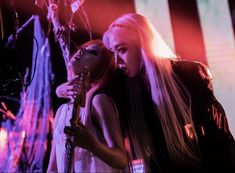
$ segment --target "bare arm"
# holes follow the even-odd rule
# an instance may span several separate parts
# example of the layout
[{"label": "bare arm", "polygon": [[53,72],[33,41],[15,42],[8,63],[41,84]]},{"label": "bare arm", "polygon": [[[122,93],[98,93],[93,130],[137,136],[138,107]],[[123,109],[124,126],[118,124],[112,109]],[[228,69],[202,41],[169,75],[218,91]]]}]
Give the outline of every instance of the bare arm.
[{"label": "bare arm", "polygon": [[[50,158],[47,170],[47,172],[55,172],[59,171],[57,169],[56,154],[56,148],[55,144],[56,145],[54,141],[54,138],[52,142],[52,147],[50,155]],[[54,127],[53,129],[55,129],[56,125],[57,127],[58,121],[60,117],[62,106],[60,106],[57,111],[56,114],[54,122]],[[53,137],[54,135],[54,130],[53,131]]]},{"label": "bare arm", "polygon": [[76,76],[74,77],[69,81],[64,83],[63,83],[56,88],[56,93],[57,97],[62,98],[69,98],[70,100],[74,100],[74,99],[78,93],[79,89],[80,89],[78,84],[79,82],[79,78],[80,77]]},{"label": "bare arm", "polygon": [[92,152],[101,159],[110,165],[114,167],[124,168],[127,164],[128,163],[126,154],[125,152],[123,136],[122,135],[118,117],[118,113],[115,106],[112,101],[111,98],[106,95],[102,94],[99,94],[94,97],[93,102],[93,108],[92,113],[95,113],[101,121],[102,129],[104,136],[108,146],[105,145],[99,142],[95,146]]}]

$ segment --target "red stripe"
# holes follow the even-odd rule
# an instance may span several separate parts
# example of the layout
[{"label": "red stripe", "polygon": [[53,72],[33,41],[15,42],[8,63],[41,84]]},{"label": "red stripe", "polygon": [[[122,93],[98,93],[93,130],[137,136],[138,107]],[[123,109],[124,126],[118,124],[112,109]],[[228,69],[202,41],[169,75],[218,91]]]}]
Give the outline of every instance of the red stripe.
[{"label": "red stripe", "polygon": [[231,21],[232,21],[234,36],[235,34],[235,1],[234,0],[229,0],[228,3],[229,1],[229,6],[231,17]]},{"label": "red stripe", "polygon": [[198,13],[197,7],[196,0],[168,0],[172,25],[173,34],[174,38],[175,46],[176,53],[183,58],[190,60],[194,60],[202,62],[206,64],[207,64],[205,47],[204,46],[203,37],[201,28],[200,23],[200,19]]}]

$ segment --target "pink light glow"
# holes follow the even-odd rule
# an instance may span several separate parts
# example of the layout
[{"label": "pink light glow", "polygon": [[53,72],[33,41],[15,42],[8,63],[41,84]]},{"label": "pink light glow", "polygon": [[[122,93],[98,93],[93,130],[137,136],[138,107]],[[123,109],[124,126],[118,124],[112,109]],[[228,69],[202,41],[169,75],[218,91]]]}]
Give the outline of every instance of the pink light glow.
[{"label": "pink light glow", "polygon": [[7,153],[8,149],[8,144],[7,146],[8,142],[7,144],[8,138],[8,134],[6,129],[4,128],[0,128],[0,162],[1,160],[0,165],[0,169],[1,171],[4,166],[5,162],[5,161],[7,157],[8,151]]},{"label": "pink light glow", "polygon": [[0,128],[0,154],[1,156],[4,151],[5,153],[6,143],[7,145],[7,140],[8,136],[7,131],[5,128]]}]

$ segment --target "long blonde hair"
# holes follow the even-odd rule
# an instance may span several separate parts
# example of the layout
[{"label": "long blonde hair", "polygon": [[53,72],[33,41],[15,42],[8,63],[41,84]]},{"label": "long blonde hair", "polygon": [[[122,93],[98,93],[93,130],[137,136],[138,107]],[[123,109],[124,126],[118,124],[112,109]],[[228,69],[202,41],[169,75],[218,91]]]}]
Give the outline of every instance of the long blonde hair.
[{"label": "long blonde hair", "polygon": [[[194,153],[193,148],[186,142],[182,125],[190,124],[197,144],[197,139],[195,130],[192,119],[190,98],[187,91],[180,83],[173,71],[170,59],[178,58],[176,56],[163,40],[159,33],[154,28],[152,24],[143,16],[136,13],[130,13],[122,16],[112,23],[109,28],[105,33],[103,37],[103,41],[106,47],[110,49],[110,37],[117,38],[126,38],[126,42],[128,42],[128,38],[130,44],[134,44],[128,37],[123,35],[123,30],[127,30],[135,33],[135,37],[139,38],[139,47],[141,52],[142,62],[145,69],[145,74],[151,90],[151,96],[154,103],[156,112],[159,116],[161,126],[163,130],[167,148],[171,157],[178,161],[185,161],[189,159],[198,160],[197,154]],[[143,158],[146,153],[142,152]]]}]

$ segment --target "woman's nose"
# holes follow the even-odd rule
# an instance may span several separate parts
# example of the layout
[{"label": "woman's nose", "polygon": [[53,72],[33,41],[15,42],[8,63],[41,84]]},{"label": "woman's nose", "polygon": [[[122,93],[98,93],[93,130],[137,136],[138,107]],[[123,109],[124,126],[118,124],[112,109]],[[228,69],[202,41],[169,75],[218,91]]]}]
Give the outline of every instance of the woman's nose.
[{"label": "woman's nose", "polygon": [[116,65],[117,63],[118,56],[116,52],[114,52],[114,58]]},{"label": "woman's nose", "polygon": [[122,61],[119,59],[121,59],[116,52],[114,55],[116,65],[117,64],[118,64]]},{"label": "woman's nose", "polygon": [[118,64],[124,64],[124,63],[123,59],[118,56],[116,57],[115,58],[115,63]]}]

